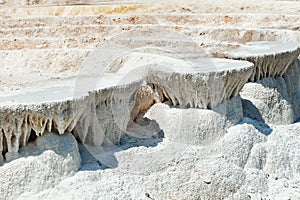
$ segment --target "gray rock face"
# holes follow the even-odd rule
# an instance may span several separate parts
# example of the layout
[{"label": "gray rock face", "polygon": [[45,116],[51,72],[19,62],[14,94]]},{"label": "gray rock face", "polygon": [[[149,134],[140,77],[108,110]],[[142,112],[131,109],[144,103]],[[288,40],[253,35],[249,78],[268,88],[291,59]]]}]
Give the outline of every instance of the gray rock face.
[{"label": "gray rock face", "polygon": [[291,102],[296,119],[300,118],[300,89],[299,91],[300,85],[300,75],[299,77],[300,71],[300,60],[298,59],[293,65],[289,67],[283,76],[285,83],[287,87],[287,92]]}]

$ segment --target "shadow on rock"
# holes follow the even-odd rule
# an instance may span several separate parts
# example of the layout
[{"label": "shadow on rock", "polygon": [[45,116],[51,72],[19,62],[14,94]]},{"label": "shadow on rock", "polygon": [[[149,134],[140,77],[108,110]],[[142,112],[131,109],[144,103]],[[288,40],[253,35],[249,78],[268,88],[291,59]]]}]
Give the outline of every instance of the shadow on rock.
[{"label": "shadow on rock", "polygon": [[243,115],[244,117],[240,124],[247,123],[247,124],[251,124],[258,130],[262,133],[267,136],[270,134],[271,134],[272,130],[266,123],[257,107],[250,101],[245,99],[242,99]]}]

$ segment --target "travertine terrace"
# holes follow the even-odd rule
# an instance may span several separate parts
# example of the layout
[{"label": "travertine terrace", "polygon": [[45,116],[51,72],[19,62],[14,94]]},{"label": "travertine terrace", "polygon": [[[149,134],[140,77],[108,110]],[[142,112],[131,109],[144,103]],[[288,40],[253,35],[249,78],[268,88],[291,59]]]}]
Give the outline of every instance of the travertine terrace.
[{"label": "travertine terrace", "polygon": [[[55,190],[67,181],[76,182],[81,179],[96,191],[84,198],[119,199],[245,199],[249,198],[278,199],[289,194],[292,199],[300,198],[300,175],[299,148],[300,140],[298,120],[300,116],[300,1],[235,1],[161,2],[147,1],[143,2],[61,1],[48,1],[0,1],[0,44],[0,164],[0,173],[14,173],[14,165],[25,165],[16,169],[20,173],[49,157],[50,162],[57,162],[59,167],[66,161],[64,180],[57,167],[49,166],[49,171],[54,170],[53,181],[41,182],[38,188],[32,189],[34,184],[15,186],[22,178],[11,181],[9,175],[0,177],[0,199],[33,198],[69,195]],[[85,155],[89,152],[101,166],[115,169],[100,169],[98,181],[105,183],[110,177],[119,184],[130,177],[130,173],[123,176],[121,172],[141,172],[145,168],[153,169],[149,180],[143,181],[143,175],[132,175],[137,183],[141,183],[138,187],[131,181],[125,183],[126,188],[119,193],[108,186],[114,187],[112,182],[107,181],[107,187],[90,186],[90,181],[78,172],[86,166]],[[129,135],[149,139],[161,132],[165,133],[161,143],[141,150],[137,146],[121,151]],[[162,181],[173,167],[176,175],[175,181],[167,187]],[[52,148],[54,141],[59,140],[59,134],[62,138],[58,145],[70,141],[69,148]],[[68,191],[72,184],[67,182],[62,191]],[[28,180],[32,177],[34,183],[37,177],[30,171]],[[158,184],[157,188],[149,188],[146,184]],[[173,165],[175,158],[184,164]],[[157,164],[145,155],[156,158]],[[79,143],[80,155],[74,137]],[[56,154],[44,152],[47,148]],[[134,157],[135,147],[139,155]],[[279,190],[280,186],[285,184],[285,189]],[[195,175],[185,174],[192,170]],[[280,153],[275,147],[278,142]],[[43,169],[39,164],[37,171]],[[47,177],[46,171],[41,177]],[[110,162],[106,163],[108,155]],[[47,147],[47,140],[51,141]]]}]

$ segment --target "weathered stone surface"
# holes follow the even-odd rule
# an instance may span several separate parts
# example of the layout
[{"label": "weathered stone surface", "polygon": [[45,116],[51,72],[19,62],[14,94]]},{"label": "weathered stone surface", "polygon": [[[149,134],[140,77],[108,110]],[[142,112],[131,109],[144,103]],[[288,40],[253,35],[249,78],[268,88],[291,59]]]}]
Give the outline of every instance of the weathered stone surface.
[{"label": "weathered stone surface", "polygon": [[[25,17],[20,21],[14,17],[6,19],[0,18],[0,26],[3,32],[0,33],[0,35],[11,34],[13,30],[17,36],[30,36],[30,30],[34,36],[40,37],[47,33],[50,34],[55,34],[51,36],[64,35],[66,31],[72,34],[76,32],[86,36],[86,32],[89,32],[93,35],[98,34],[90,31],[95,30],[100,27],[104,29],[106,25],[113,26],[120,26],[125,27],[125,25],[153,25],[162,24],[170,26],[172,25],[181,26],[182,29],[184,25],[196,26],[200,24],[203,26],[210,26],[215,29],[218,26],[225,25],[233,25],[246,28],[252,27],[268,29],[298,30],[299,28],[298,21],[300,16],[296,15],[281,15],[270,13],[263,15],[259,13],[234,13],[225,15],[222,13],[196,13],[192,15],[188,13],[171,13],[162,15],[158,13],[154,14],[150,14],[144,13],[143,15],[129,14],[121,14],[105,15],[100,9],[92,13],[80,15],[52,16],[36,16],[32,18]],[[249,19],[249,14],[253,20],[252,20],[245,24],[244,21]],[[249,29],[246,29],[244,34],[250,35]],[[55,32],[48,33],[51,28],[56,31]],[[63,27],[64,24],[68,24],[68,27]],[[28,32],[23,30],[28,27]],[[92,7],[87,7],[84,9],[88,9]],[[74,31],[77,27],[78,31]],[[262,31],[257,29],[257,32]],[[85,27],[87,30],[83,31]],[[37,7],[36,9],[42,9]],[[107,32],[103,33],[107,35]],[[255,34],[254,30],[252,33]]]},{"label": "weathered stone surface", "polygon": [[299,77],[300,71],[300,59],[298,59],[293,65],[289,67],[283,76],[284,79],[287,87],[287,92],[291,102],[296,119],[299,119],[300,117],[300,75]]},{"label": "weathered stone surface", "polygon": [[299,104],[300,100],[299,95],[299,70],[298,61],[296,61],[286,72],[283,77],[274,77],[264,78],[254,83],[247,83],[242,90],[240,94],[241,94],[244,109],[247,113],[246,116],[255,119],[259,121],[268,123],[273,124],[290,124],[296,121],[299,117]]},{"label": "weathered stone surface", "polygon": [[[250,62],[221,59],[198,60],[192,64],[196,66],[190,66],[175,59],[169,59],[165,57],[156,57],[156,64],[160,60],[164,63],[170,63],[170,67],[166,67],[167,71],[160,72],[162,68],[158,68],[151,59],[145,60],[141,59],[145,54],[138,58],[138,56],[113,73],[107,71],[101,78],[98,90],[96,85],[98,78],[91,74],[88,78],[78,76],[76,81],[77,87],[75,85],[74,93],[70,87],[45,88],[40,91],[22,94],[15,96],[2,97],[1,107],[1,129],[5,137],[0,138],[3,143],[8,145],[2,146],[1,151],[18,152],[20,146],[25,146],[33,130],[38,137],[46,131],[51,131],[56,130],[60,135],[67,131],[75,131],[77,136],[86,144],[101,145],[106,135],[115,142],[119,141],[127,127],[131,114],[135,107],[137,97],[136,96],[138,90],[142,85],[144,79],[149,84],[155,84],[162,90],[155,92],[160,96],[165,98],[170,101],[173,105],[186,106],[198,108],[213,108],[225,100],[237,95],[239,91],[246,82],[252,73],[253,66]],[[147,65],[149,69],[145,68],[142,74],[134,74],[135,77],[131,76],[129,81],[124,76],[133,70],[138,70]],[[178,82],[175,84],[168,85],[169,80],[172,76],[177,77]],[[139,60],[140,64],[136,63],[135,69],[130,65],[134,59]],[[111,113],[109,118],[104,119],[102,113]],[[148,107],[154,103],[154,97],[151,98]],[[83,81],[86,86],[82,85]],[[113,125],[113,121],[117,124]]]},{"label": "weathered stone surface", "polygon": [[243,114],[241,101],[239,96],[230,99],[225,101],[221,104],[211,110],[190,108],[186,109],[172,108],[165,104],[156,104],[151,107],[144,116],[158,123],[159,127],[163,130],[165,139],[176,143],[180,143],[192,145],[201,144],[208,144],[212,141],[223,136],[226,132],[228,128],[236,124],[243,118]]},{"label": "weathered stone surface", "polygon": [[[30,85],[29,79],[27,88],[20,84],[19,92],[2,90],[3,95],[0,99],[1,117],[1,129],[3,133],[1,151],[18,152],[19,146],[25,146],[31,134],[42,135],[44,131],[54,131],[62,135],[65,131],[72,131],[84,143],[99,146],[104,142],[106,137],[115,143],[119,142],[126,131],[129,123],[134,121],[139,114],[144,112],[156,102],[170,101],[173,106],[200,108],[214,108],[225,100],[236,96],[253,72],[253,64],[246,61],[241,61],[225,59],[203,58],[206,54],[196,43],[173,32],[149,28],[145,30],[137,30],[111,39],[92,52],[83,64],[77,76],[66,76],[54,81],[51,76],[40,79],[45,82]],[[161,38],[161,34],[168,34],[168,38]],[[148,86],[150,93],[146,94],[148,90],[142,86]]]},{"label": "weathered stone surface", "polygon": [[234,59],[238,59],[247,60],[250,62],[254,63],[255,68],[255,72],[254,72],[249,80],[252,81],[256,81],[266,77],[282,76],[288,68],[290,66],[296,61],[300,53],[300,44],[295,42],[288,42],[284,43],[278,42],[253,42],[255,43],[250,43],[245,47],[235,49],[228,52],[228,57]]},{"label": "weathered stone surface", "polygon": [[25,192],[34,193],[51,188],[52,187],[57,184],[65,178],[71,176],[79,169],[81,160],[76,140],[69,132],[60,136],[54,133],[47,133],[37,139],[35,143],[31,143],[26,147],[22,149],[17,157],[12,157],[13,161],[7,163],[0,167],[0,191],[1,195],[0,199],[15,199]]},{"label": "weathered stone surface", "polygon": [[[0,28],[0,59],[1,67],[0,82],[0,150],[8,163],[0,163],[0,199],[175,199],[300,199],[299,145],[299,123],[287,125],[300,117],[299,94],[299,66],[291,63],[297,56],[296,41],[300,42],[299,25],[299,3],[279,1],[246,1],[231,0],[225,3],[218,0],[190,2],[145,3],[120,5],[32,6],[9,6],[17,3],[45,5],[68,2],[42,1],[1,1]],[[159,51],[158,56],[153,56],[153,50],[140,51],[119,60],[103,74],[80,71],[77,76],[78,64],[91,50],[111,37],[131,30],[135,27],[154,27],[157,32],[158,26],[184,33],[178,41],[166,34],[158,33],[155,40],[150,41],[144,31],[135,42],[126,37],[119,44],[131,43],[131,47],[152,43],[168,46],[182,57],[169,57],[170,53]],[[251,59],[257,69],[239,68],[236,61],[211,59],[207,68],[199,70],[196,61],[188,60],[198,55],[207,56],[206,52],[224,58],[235,49],[249,52],[235,59]],[[90,161],[95,168],[73,174],[78,168],[80,162],[76,142],[69,131],[84,143],[92,144],[96,151],[87,150],[95,158],[87,161],[84,153],[82,166]],[[271,41],[294,42],[289,48],[285,49],[286,44],[265,53],[259,49],[272,46],[273,42],[259,46],[245,44],[253,41]],[[108,152],[107,159],[112,160],[114,165],[108,165],[100,159],[98,150]],[[205,51],[194,51],[193,43],[182,39],[187,36],[193,38]],[[242,94],[242,106],[238,93],[250,76],[252,82],[245,85]],[[23,146],[37,134],[36,146],[32,144]],[[92,61],[104,58],[96,54]],[[191,61],[191,66],[179,60]],[[116,148],[109,152],[111,146]],[[49,130],[56,133],[50,135]]]},{"label": "weathered stone surface", "polygon": [[[95,4],[103,4],[91,6],[86,5],[72,6],[54,6],[49,8],[48,6],[33,6],[17,8],[13,6],[2,6],[3,11],[4,9],[3,17],[7,16],[9,17],[24,16],[28,17],[33,16],[43,16],[47,15],[54,16],[75,15],[104,14],[126,14],[130,13],[139,14],[152,14],[156,13],[160,14],[162,13],[166,14],[171,13],[183,13],[187,14],[196,13],[211,13],[218,12],[223,14],[234,13],[243,13],[250,14],[248,13],[281,14],[298,14],[297,4],[291,4],[280,1],[274,1],[262,2],[258,5],[257,1],[236,1],[234,0],[225,5],[221,4],[220,0],[206,1],[205,0],[199,1],[180,2],[180,6],[173,2],[168,1],[164,2],[146,1],[134,1],[128,0],[127,4],[121,3],[119,0],[112,5],[107,1],[93,1],[89,0],[83,2],[92,2]],[[7,3],[9,5],[22,5],[34,4],[39,2],[45,5],[57,3],[58,1],[23,1],[20,2],[15,0],[11,1],[6,0],[2,0],[3,3]],[[67,1],[59,1],[62,4]],[[200,2],[203,6],[199,6]],[[68,1],[69,2],[75,2],[73,1]],[[106,3],[107,5],[102,5]]]},{"label": "weathered stone surface", "polygon": [[[25,192],[19,199],[33,198],[37,199],[42,197],[46,199],[61,198],[83,198],[90,197],[102,199],[120,198],[124,199],[133,198],[148,199],[147,195],[156,199],[211,199],[215,198],[226,199],[269,198],[275,199],[300,197],[299,188],[299,163],[297,159],[299,155],[299,138],[298,134],[299,128],[299,123],[286,126],[273,126],[273,132],[270,136],[266,136],[261,133],[252,125],[244,123],[230,128],[225,135],[205,145],[187,145],[173,160],[168,160],[163,167],[146,174],[123,170],[118,168],[114,169],[91,171],[81,171],[57,184],[52,188],[36,193]],[[119,160],[124,156],[129,165],[156,169],[157,162],[147,162],[153,159],[149,155],[155,151],[158,156],[164,148],[178,147],[166,140],[161,145],[151,148],[139,147],[116,153]],[[136,163],[135,157],[143,155],[140,162]],[[79,188],[73,191],[72,187]]]}]

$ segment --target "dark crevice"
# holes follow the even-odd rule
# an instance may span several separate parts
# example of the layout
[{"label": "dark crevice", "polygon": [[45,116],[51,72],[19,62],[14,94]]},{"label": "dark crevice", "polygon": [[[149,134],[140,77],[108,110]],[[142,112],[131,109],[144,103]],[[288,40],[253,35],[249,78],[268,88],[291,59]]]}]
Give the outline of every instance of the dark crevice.
[{"label": "dark crevice", "polygon": [[3,131],[2,129],[0,133],[0,135],[1,133],[3,137],[2,142],[3,147],[2,154],[2,155],[5,160],[5,155],[8,151],[7,146],[6,140],[7,142],[7,140]]},{"label": "dark crevice", "polygon": [[30,135],[28,140],[28,144],[30,142],[34,142],[37,138],[36,132],[32,129],[31,130]]},{"label": "dark crevice", "polygon": [[53,120],[51,128],[51,132],[56,133],[60,134],[59,133],[57,127],[57,125],[54,120]]}]

